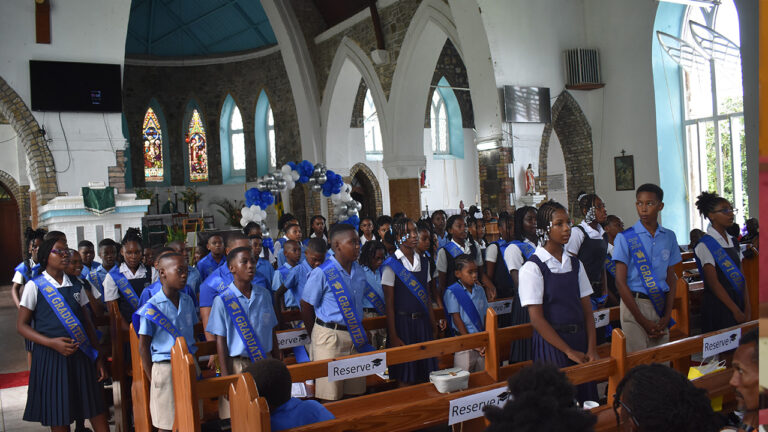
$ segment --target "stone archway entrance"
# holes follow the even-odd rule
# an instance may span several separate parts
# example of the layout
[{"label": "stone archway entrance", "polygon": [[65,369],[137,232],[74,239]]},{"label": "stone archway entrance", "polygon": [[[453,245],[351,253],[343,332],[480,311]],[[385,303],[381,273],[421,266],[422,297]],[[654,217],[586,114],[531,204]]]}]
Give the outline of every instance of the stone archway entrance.
[{"label": "stone archway entrance", "polygon": [[22,250],[22,233],[21,228],[19,206],[10,188],[0,181],[0,250],[4,250],[4,259],[0,261],[0,284],[4,284],[9,283],[13,276],[13,268],[23,259]]},{"label": "stone archway entrance", "polygon": [[375,175],[365,163],[357,163],[350,169],[350,175],[352,190],[352,197],[363,205],[359,215],[360,218],[369,217],[374,219],[382,214],[383,210],[381,191],[378,181]]}]

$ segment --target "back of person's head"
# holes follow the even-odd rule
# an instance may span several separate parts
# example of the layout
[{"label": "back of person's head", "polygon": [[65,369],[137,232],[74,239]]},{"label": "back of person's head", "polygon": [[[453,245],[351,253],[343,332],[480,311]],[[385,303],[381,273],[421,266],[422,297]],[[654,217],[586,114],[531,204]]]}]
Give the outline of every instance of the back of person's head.
[{"label": "back of person's head", "polygon": [[741,232],[741,228],[738,223],[733,223],[732,225],[727,228],[726,227],[726,231],[730,236],[735,237],[739,237],[739,236]]},{"label": "back of person's head", "polygon": [[276,359],[268,358],[267,359],[259,360],[249,365],[244,371],[250,374],[254,379],[259,395],[265,398],[271,409],[277,408],[290,400],[292,383],[290,374],[284,362]]},{"label": "back of person's head", "polygon": [[695,229],[691,230],[689,235],[690,239],[690,244],[693,248],[697,245],[700,240],[705,234],[703,231],[697,228],[693,228]]},{"label": "back of person's head", "polygon": [[350,232],[356,233],[356,229],[351,225],[343,223],[336,223],[331,227],[329,235],[329,240],[332,246],[337,236],[339,239],[342,234],[346,234]]},{"label": "back of person's head", "polygon": [[485,415],[491,423],[486,432],[518,431],[523,432],[556,431],[591,432],[597,420],[595,416],[577,406],[575,399],[575,389],[564,374],[552,365],[536,363],[525,368],[509,379],[508,384],[510,396],[508,402],[502,407],[490,405],[484,408]]},{"label": "back of person's head", "polygon": [[50,231],[44,234],[43,239],[43,240],[54,239],[66,239],[66,234],[61,231],[59,231],[53,230],[55,231]]},{"label": "back of person's head", "polygon": [[238,241],[247,240],[249,240],[247,236],[240,232],[231,232],[227,237],[226,241],[225,246],[227,249],[231,249]]},{"label": "back of person's head", "polygon": [[310,238],[307,244],[307,250],[324,255],[328,249],[326,242],[321,238],[314,237],[316,238]]},{"label": "back of person's head", "polygon": [[386,250],[383,244],[379,241],[375,240],[367,241],[361,248],[360,255],[358,261],[360,265],[366,267],[371,268],[371,264],[376,254],[379,250],[383,251],[386,257]]},{"label": "back of person's head", "polygon": [[663,201],[664,192],[663,192],[662,188],[655,184],[647,183],[640,186],[636,191],[636,197],[643,192],[649,192],[655,194],[659,202]]},{"label": "back of person's head", "polygon": [[617,387],[613,406],[618,422],[621,418],[618,411],[622,408],[625,412],[624,421],[635,423],[637,432],[714,432],[719,430],[722,420],[713,412],[706,390],[695,387],[687,378],[675,370],[657,363],[648,365],[639,365],[628,372]]},{"label": "back of person's head", "polygon": [[249,222],[244,226],[242,231],[244,235],[248,236],[252,234],[251,231],[258,231],[258,233],[262,233],[261,225],[256,222],[252,221],[250,222]]},{"label": "back of person's head", "polygon": [[284,213],[278,220],[278,228],[279,232],[284,230],[284,226],[289,222],[293,221],[297,221],[296,217],[290,213]]}]

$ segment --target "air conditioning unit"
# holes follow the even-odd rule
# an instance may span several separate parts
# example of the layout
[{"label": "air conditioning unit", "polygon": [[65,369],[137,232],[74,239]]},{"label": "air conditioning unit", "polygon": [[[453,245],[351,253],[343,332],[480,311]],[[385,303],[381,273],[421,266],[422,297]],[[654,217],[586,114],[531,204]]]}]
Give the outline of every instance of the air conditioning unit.
[{"label": "air conditioning unit", "polygon": [[573,49],[564,51],[563,56],[563,61],[567,86],[577,86],[587,84],[601,84],[600,59],[598,50],[594,49]]}]

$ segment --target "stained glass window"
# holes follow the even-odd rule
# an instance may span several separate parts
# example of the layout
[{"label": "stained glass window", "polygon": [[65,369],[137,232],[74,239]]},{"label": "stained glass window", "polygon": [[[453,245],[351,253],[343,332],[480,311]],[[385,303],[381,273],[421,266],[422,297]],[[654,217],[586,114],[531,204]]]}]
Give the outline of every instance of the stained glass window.
[{"label": "stained glass window", "polygon": [[162,137],[162,133],[158,119],[152,108],[148,108],[142,127],[143,134],[144,150],[144,167],[145,181],[150,182],[162,182],[164,179],[164,167]]},{"label": "stained glass window", "polygon": [[197,109],[193,109],[186,140],[188,145],[189,165],[189,177],[191,182],[203,182],[208,180],[207,138],[200,114]]}]

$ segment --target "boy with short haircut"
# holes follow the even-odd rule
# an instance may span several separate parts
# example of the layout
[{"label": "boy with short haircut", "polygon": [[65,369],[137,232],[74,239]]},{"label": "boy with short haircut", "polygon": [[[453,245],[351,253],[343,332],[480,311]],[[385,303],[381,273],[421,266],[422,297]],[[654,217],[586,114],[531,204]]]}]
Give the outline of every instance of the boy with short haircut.
[{"label": "boy with short haircut", "polygon": [[[362,327],[363,307],[363,299],[366,283],[364,271],[357,261],[360,249],[359,237],[353,226],[346,224],[336,224],[331,228],[330,239],[335,256],[328,257],[323,264],[312,270],[307,280],[301,298],[302,319],[311,337],[311,359],[316,360],[334,358],[373,350]],[[359,395],[364,393],[366,389],[365,377],[330,382],[325,378],[316,379],[316,398],[326,400],[339,400],[345,395]],[[339,306],[340,302],[349,305],[349,313],[343,314]]]},{"label": "boy with short haircut", "polygon": [[612,255],[616,265],[616,285],[621,298],[620,311],[621,326],[627,338],[627,350],[631,352],[660,345],[669,341],[669,328],[677,280],[673,266],[681,261],[681,256],[674,232],[663,227],[658,222],[658,214],[664,208],[662,188],[654,184],[643,184],[636,190],[636,204],[639,220],[630,228],[616,236]]},{"label": "boy with short haircut", "polygon": [[[152,297],[162,289],[162,284],[160,280],[156,281],[143,290],[139,298],[139,306],[143,305]],[[160,258],[168,254],[177,253],[172,247],[164,247],[158,250],[155,261],[155,267],[159,275],[160,267]],[[192,298],[197,312],[198,309],[198,303],[196,295],[187,282],[182,291],[184,293],[188,295]],[[186,280],[189,281],[189,272]],[[184,260],[183,254],[180,254]]]},{"label": "boy with short haircut", "polygon": [[[185,241],[177,240],[166,244],[166,246],[172,248],[174,251],[182,256],[187,264],[188,271],[187,284],[192,289],[196,296],[199,296],[199,289],[202,282],[201,276],[199,270],[194,267],[189,265],[189,256]],[[197,302],[197,297],[195,299]]]},{"label": "boy with short haircut", "polygon": [[[275,328],[278,323],[273,310],[270,292],[253,282],[257,266],[250,247],[241,247],[233,250],[227,256],[228,267],[233,276],[233,280],[226,289],[221,291],[214,300],[206,331],[216,336],[217,353],[222,375],[238,374],[255,361],[270,357],[281,358],[275,332]],[[221,397],[219,406],[221,418],[229,418],[229,404]]]},{"label": "boy with short haircut", "polygon": [[[293,240],[299,243],[303,252],[304,248],[302,244],[302,232],[300,226],[296,223],[288,223],[284,228],[285,233],[285,237],[289,240]],[[280,251],[276,252],[278,267],[279,268],[285,263],[286,259],[283,249],[281,247]],[[299,260],[303,260],[302,256]]]},{"label": "boy with short haircut", "polygon": [[188,344],[190,353],[194,354],[197,348],[194,344],[194,325],[198,319],[191,297],[181,292],[186,285],[187,273],[187,266],[180,254],[170,253],[159,258],[159,279],[163,288],[134,314],[134,326],[139,323],[139,351],[143,367],[150,379],[150,410],[153,426],[162,431],[171,430],[174,422],[174,401],[172,375],[170,360],[171,350],[177,337],[184,337]]},{"label": "boy with short haircut", "polygon": [[269,406],[271,430],[283,430],[334,419],[335,417],[319,402],[312,400],[303,400],[291,397],[291,376],[284,362],[274,359],[264,359],[256,362],[246,368],[244,372],[250,373],[255,382],[259,395],[267,400]]},{"label": "boy with short haircut", "polygon": [[78,243],[78,251],[82,260],[83,268],[81,274],[82,279],[87,279],[91,271],[95,269],[99,264],[98,262],[94,261],[95,256],[95,252],[94,245],[91,241],[83,240]]},{"label": "boy with short haircut", "polygon": [[293,297],[292,293],[287,291],[285,285],[292,271],[299,263],[301,250],[299,244],[294,240],[289,240],[284,243],[283,249],[286,259],[286,263],[275,271],[272,283],[272,291],[276,293],[275,298],[276,310],[284,310],[293,308],[298,309],[299,305],[298,303],[299,299]]},{"label": "boy with short haircut", "polygon": [[217,268],[226,265],[224,241],[222,235],[214,234],[208,238],[206,246],[209,251],[209,253],[198,262],[196,266],[203,281]]},{"label": "boy with short haircut", "polygon": [[99,265],[88,274],[87,278],[88,282],[102,294],[101,298],[102,302],[104,299],[103,295],[104,293],[103,282],[107,274],[114,266],[117,260],[117,245],[115,241],[111,239],[104,239],[98,243],[98,252],[99,256],[102,261]]},{"label": "boy with short haircut", "polygon": [[267,259],[262,259],[263,244],[261,235],[252,235],[248,237],[252,250],[253,257],[256,261],[256,269],[255,280],[259,280],[263,282],[262,284],[265,288],[269,288],[274,276],[275,271],[273,267]]},{"label": "boy with short haircut", "polygon": [[[286,297],[284,302],[286,306],[294,306],[300,309],[300,304],[306,282],[311,272],[325,261],[327,248],[325,242],[321,239],[310,239],[304,253],[305,258],[292,268],[283,282],[283,286],[275,293],[278,300],[285,295]],[[293,299],[293,303],[289,300],[288,294]]]}]

